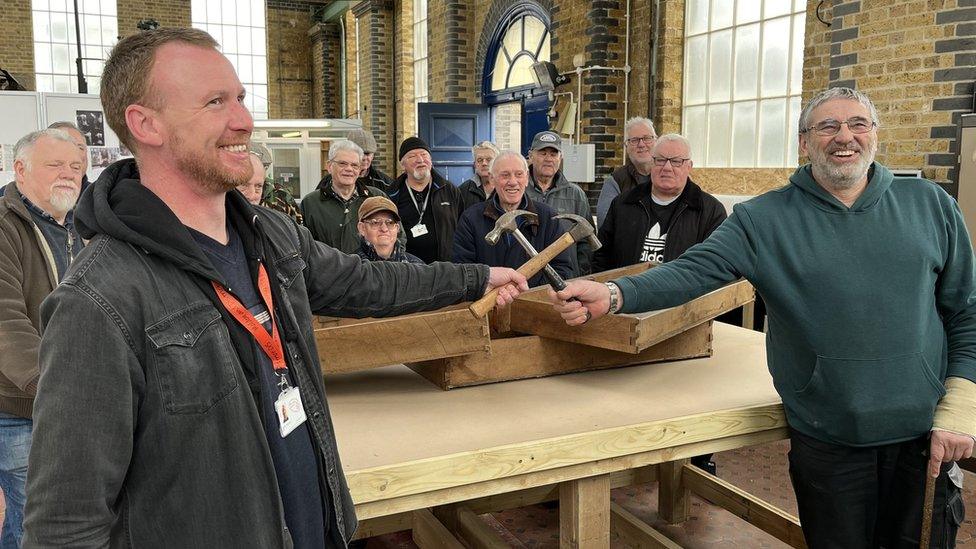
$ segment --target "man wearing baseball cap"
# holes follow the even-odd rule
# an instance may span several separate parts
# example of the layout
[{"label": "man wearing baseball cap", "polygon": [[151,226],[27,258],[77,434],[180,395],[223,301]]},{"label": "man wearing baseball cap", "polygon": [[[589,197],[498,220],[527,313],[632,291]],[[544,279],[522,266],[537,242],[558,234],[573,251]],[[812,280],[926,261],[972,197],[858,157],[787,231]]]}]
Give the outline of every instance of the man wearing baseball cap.
[{"label": "man wearing baseball cap", "polygon": [[357,227],[360,237],[360,246],[357,252],[361,258],[372,261],[389,261],[415,263],[424,263],[421,259],[412,254],[406,252],[405,247],[398,238],[400,219],[396,205],[386,197],[375,196],[366,199],[361,205],[359,211],[359,222]]},{"label": "man wearing baseball cap", "polygon": [[390,198],[397,207],[407,239],[406,250],[428,263],[436,261],[451,261],[455,228],[462,211],[461,193],[453,184],[433,169],[429,146],[421,138],[410,136],[403,141],[399,149],[399,161],[404,173],[399,176],[396,189],[390,193]]},{"label": "man wearing baseball cap", "polygon": [[373,161],[377,150],[377,143],[372,133],[364,129],[353,129],[347,135],[347,139],[359,145],[364,151],[361,169],[358,184],[364,186],[371,186],[379,189],[388,194],[396,189],[396,181],[373,165]]},{"label": "man wearing baseball cap", "polygon": [[[560,214],[576,214],[592,223],[592,215],[586,194],[579,186],[567,180],[560,169],[562,158],[562,139],[556,132],[544,131],[536,134],[531,145],[529,155],[529,185],[526,192],[530,199],[546,204]],[[587,242],[581,242],[576,245],[577,251],[576,275],[585,275],[591,272],[592,249]]]}]

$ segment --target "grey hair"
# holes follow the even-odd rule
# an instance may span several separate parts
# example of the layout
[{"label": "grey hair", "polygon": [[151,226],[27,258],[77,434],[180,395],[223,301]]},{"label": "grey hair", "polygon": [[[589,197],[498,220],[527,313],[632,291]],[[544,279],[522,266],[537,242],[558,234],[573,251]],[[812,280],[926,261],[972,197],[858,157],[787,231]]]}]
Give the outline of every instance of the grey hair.
[{"label": "grey hair", "polygon": [[330,162],[334,160],[337,155],[340,151],[351,151],[357,154],[360,162],[363,160],[364,155],[364,151],[359,145],[352,141],[347,139],[341,139],[332,142],[329,149],[328,158]]},{"label": "grey hair", "polygon": [[66,142],[74,146],[78,146],[64,130],[55,128],[49,128],[29,133],[21,138],[16,144],[14,148],[14,161],[21,161],[29,171],[30,167],[31,169],[29,156],[34,146],[41,138],[46,137],[57,140]]},{"label": "grey hair", "polygon": [[659,148],[665,144],[673,142],[681,143],[688,151],[688,157],[691,158],[692,148],[689,140],[680,134],[670,133],[658,137],[652,151],[652,154],[656,153]]},{"label": "grey hair", "polygon": [[876,126],[880,127],[880,123],[876,109],[872,101],[863,93],[854,89],[845,87],[834,87],[820,92],[809,101],[802,110],[799,117],[798,128],[798,132],[801,133],[810,126],[810,118],[813,110],[826,102],[836,99],[844,99],[856,101],[865,107],[869,112],[872,121]]},{"label": "grey hair", "polygon": [[489,141],[482,141],[472,147],[472,154],[476,157],[478,150],[492,150],[497,157],[500,151],[497,146],[493,143]]},{"label": "grey hair", "polygon": [[508,150],[501,151],[492,161],[489,166],[489,173],[493,175],[495,174],[495,166],[500,160],[511,157],[517,158],[525,171],[528,172],[528,164],[526,158],[518,151],[507,149]]},{"label": "grey hair", "polygon": [[77,125],[69,121],[59,121],[49,124],[48,129],[60,129],[64,130],[67,129],[71,129],[80,132],[80,130]]},{"label": "grey hair", "polygon": [[644,124],[651,130],[652,134],[656,135],[656,131],[654,127],[653,123],[650,119],[643,117],[633,117],[626,121],[624,128],[624,138],[629,138],[631,131],[634,127],[640,124]]}]

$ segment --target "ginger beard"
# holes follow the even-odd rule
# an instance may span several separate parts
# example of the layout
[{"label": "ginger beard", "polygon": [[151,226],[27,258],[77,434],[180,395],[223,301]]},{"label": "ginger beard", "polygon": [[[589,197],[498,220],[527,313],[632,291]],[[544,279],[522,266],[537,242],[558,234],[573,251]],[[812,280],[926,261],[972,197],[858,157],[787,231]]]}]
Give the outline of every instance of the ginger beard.
[{"label": "ginger beard", "polygon": [[[239,186],[246,184],[254,174],[253,167],[247,155],[247,143],[233,145],[229,144],[216,147],[218,151],[212,154],[208,154],[200,150],[192,150],[185,147],[185,141],[175,132],[168,140],[170,149],[176,160],[176,164],[180,171],[201,184],[205,190],[224,193],[234,190]],[[239,148],[245,155],[241,161],[228,165],[221,159],[219,150],[222,146]]]}]

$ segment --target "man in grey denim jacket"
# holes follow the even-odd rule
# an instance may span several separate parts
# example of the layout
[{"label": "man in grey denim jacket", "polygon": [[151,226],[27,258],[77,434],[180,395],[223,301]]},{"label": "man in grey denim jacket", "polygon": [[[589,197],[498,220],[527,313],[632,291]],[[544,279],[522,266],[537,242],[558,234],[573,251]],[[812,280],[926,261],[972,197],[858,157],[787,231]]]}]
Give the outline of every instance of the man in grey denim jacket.
[{"label": "man in grey denim jacket", "polygon": [[[509,303],[526,283],[516,272],[477,265],[370,263],[315,242],[307,231],[282,214],[248,204],[233,188],[252,175],[246,146],[254,123],[243,104],[244,88],[210,36],[196,29],[160,29],[121,39],[106,64],[100,93],[108,122],[137,159],[113,164],[83,196],[76,215],[79,232],[91,242],[41,309],[45,332],[40,351],[40,378],[34,410],[34,443],[29,459],[24,547],[346,547],[357,525],[338,455],[311,323],[313,314],[364,317],[402,314],[480,297],[489,285],[503,286],[499,303]],[[301,391],[306,423],[279,435],[276,394],[275,376]],[[256,322],[247,329],[224,299],[235,296]],[[281,343],[281,353],[263,352],[257,330]]]}]

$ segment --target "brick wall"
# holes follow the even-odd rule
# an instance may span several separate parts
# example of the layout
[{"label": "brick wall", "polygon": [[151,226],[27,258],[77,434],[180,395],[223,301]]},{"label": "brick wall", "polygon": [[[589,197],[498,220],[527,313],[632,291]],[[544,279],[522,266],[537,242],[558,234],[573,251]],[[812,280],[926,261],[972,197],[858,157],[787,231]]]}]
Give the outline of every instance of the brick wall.
[{"label": "brick wall", "polygon": [[31,10],[31,0],[4,0],[2,12],[0,19],[0,67],[8,71],[28,90],[33,90],[35,86],[33,49],[33,28]]},{"label": "brick wall", "polygon": [[[357,72],[359,64],[359,45],[357,39],[357,19],[351,11],[347,11],[344,16],[346,32],[345,39],[346,87],[346,99],[345,108],[346,116],[355,118],[359,116],[359,106],[357,92]],[[338,85],[338,82],[323,82],[322,86]]]},{"label": "brick wall", "polygon": [[392,94],[396,105],[396,128],[393,142],[394,146],[388,153],[389,158],[390,174],[400,172],[398,161],[396,157],[399,145],[405,138],[418,133],[415,103],[415,88],[413,64],[414,57],[413,18],[414,5],[412,0],[399,0],[394,9],[396,23],[397,35],[393,41],[394,69],[396,89]]},{"label": "brick wall", "polygon": [[428,39],[429,49],[428,68],[429,96],[431,102],[447,102],[470,103],[476,102],[476,91],[480,90],[480,78],[473,75],[481,73],[474,66],[475,53],[473,35],[473,12],[470,5],[462,0],[431,0],[428,4]]},{"label": "brick wall", "polygon": [[899,2],[846,2],[833,6],[829,86],[852,86],[868,94],[875,103],[881,120],[878,159],[892,168],[922,169],[923,175],[955,191],[953,167],[956,160],[955,126],[961,113],[972,112],[973,82],[976,77],[976,0],[915,1]]},{"label": "brick wall", "polygon": [[137,25],[140,20],[147,19],[152,19],[158,22],[160,26],[174,28],[191,26],[191,7],[190,0],[117,0],[118,31],[121,38],[139,32]]},{"label": "brick wall", "polygon": [[268,83],[269,118],[310,118],[314,116],[313,97],[311,40],[307,32],[312,27],[311,10],[320,3],[291,0],[271,0],[267,5]]},{"label": "brick wall", "polygon": [[311,82],[313,118],[338,118],[342,116],[342,95],[340,89],[342,80],[341,71],[341,53],[342,37],[339,23],[316,23],[308,32],[311,43],[312,84]]},{"label": "brick wall", "polygon": [[377,142],[377,157],[374,161],[380,169],[388,173],[395,173],[394,166],[396,146],[393,130],[394,110],[394,77],[393,56],[391,48],[394,37],[393,11],[395,7],[393,2],[381,0],[364,0],[352,8],[359,25],[359,92],[360,102],[359,115],[365,128],[371,131]]}]

